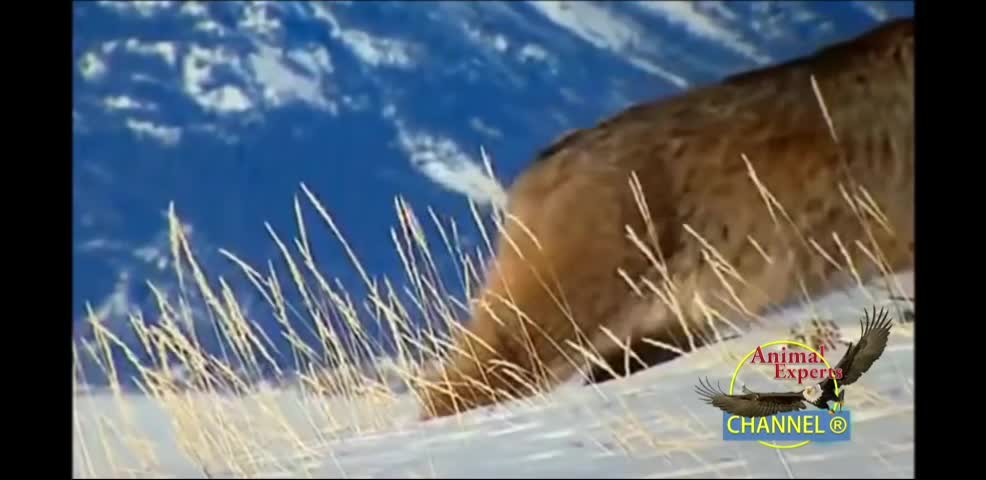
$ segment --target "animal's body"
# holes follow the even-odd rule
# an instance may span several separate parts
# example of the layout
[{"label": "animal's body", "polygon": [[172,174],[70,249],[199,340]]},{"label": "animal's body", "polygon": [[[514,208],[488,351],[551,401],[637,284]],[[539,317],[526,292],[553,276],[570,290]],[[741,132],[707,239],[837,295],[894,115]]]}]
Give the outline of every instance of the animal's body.
[{"label": "animal's body", "polygon": [[[877,254],[890,272],[910,267],[913,259],[913,209],[914,181],[913,23],[902,19],[797,60],[743,74],[666,99],[637,105],[591,128],[575,131],[548,148],[511,186],[502,229],[479,296],[446,366],[419,387],[426,417],[441,416],[545,390],[592,366],[573,344],[598,355],[594,379],[611,367],[623,374],[625,350],[599,327],[643,352],[653,363],[669,353],[644,338],[686,350],[712,337],[708,312],[713,310],[741,326],[766,308],[823,292],[852,277],[881,273],[871,256]],[[867,208],[853,210],[842,192],[859,197],[863,189],[882,214],[882,222],[868,221]],[[643,250],[628,237],[628,228],[648,246]],[[639,197],[630,186],[633,174],[639,183]],[[719,318],[712,319],[721,332],[729,330]],[[726,262],[734,271],[711,265]]]}]

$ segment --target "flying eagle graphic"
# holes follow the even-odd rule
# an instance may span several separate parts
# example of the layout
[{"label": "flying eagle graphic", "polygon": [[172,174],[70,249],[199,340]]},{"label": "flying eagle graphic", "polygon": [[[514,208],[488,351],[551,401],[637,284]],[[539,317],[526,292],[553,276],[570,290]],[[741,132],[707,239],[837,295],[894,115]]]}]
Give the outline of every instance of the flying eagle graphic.
[{"label": "flying eagle graphic", "polygon": [[831,377],[817,385],[809,386],[799,392],[777,392],[765,393],[753,392],[743,386],[743,394],[735,395],[726,394],[721,388],[715,388],[706,380],[695,389],[706,402],[728,413],[745,417],[755,417],[768,416],[785,412],[799,411],[807,408],[805,401],[834,415],[834,410],[829,407],[829,401],[835,401],[840,407],[846,397],[844,387],[858,380],[882,354],[887,344],[892,324],[891,320],[886,310],[882,308],[878,314],[875,307],[872,314],[868,311],[864,311],[865,322],[861,320],[862,334],[857,344],[850,343],[844,355],[835,368],[842,368],[843,376],[838,382],[840,395],[835,395],[835,384]]}]

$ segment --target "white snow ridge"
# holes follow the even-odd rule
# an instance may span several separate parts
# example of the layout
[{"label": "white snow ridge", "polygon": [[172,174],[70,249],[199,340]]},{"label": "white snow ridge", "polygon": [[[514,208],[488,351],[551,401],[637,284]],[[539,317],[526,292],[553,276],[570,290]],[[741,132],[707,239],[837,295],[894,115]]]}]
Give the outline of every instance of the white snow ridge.
[{"label": "white snow ridge", "polygon": [[684,26],[687,31],[697,36],[711,40],[723,47],[741,54],[761,64],[766,64],[772,60],[769,56],[760,52],[754,45],[744,40],[739,32],[733,31],[716,21],[710,16],[705,14],[698,10],[698,4],[692,2],[659,0],[655,0],[637,2],[638,5],[646,10],[660,15],[673,24]]},{"label": "white snow ridge", "polygon": [[[337,107],[323,96],[321,73],[317,70],[306,76],[294,71],[284,63],[284,53],[279,49],[264,45],[260,45],[258,52],[249,54],[248,61],[255,79],[262,86],[264,101],[274,107],[280,106],[290,101],[297,100],[336,113]],[[327,61],[327,57],[312,57],[311,62]],[[322,68],[331,67],[324,63]],[[303,55],[299,58],[310,59]]]},{"label": "white snow ridge", "polygon": [[642,70],[658,76],[680,88],[688,87],[689,83],[687,79],[653,62],[646,54],[658,41],[648,35],[628,17],[620,16],[603,6],[587,2],[530,1],[529,4],[548,20],[599,49],[615,53],[628,63]]},{"label": "white snow ridge", "polygon": [[148,121],[138,120],[129,117],[126,122],[127,128],[134,132],[139,138],[149,138],[155,140],[165,146],[174,146],[181,140],[181,129],[177,127],[171,127],[162,125],[158,125]]},{"label": "white snow ridge", "polygon": [[157,110],[157,105],[153,103],[138,100],[126,95],[120,95],[118,96],[108,96],[104,98],[103,103],[104,107],[108,110]]},{"label": "white snow ridge", "polygon": [[398,121],[398,140],[401,147],[409,156],[413,165],[432,180],[446,188],[466,195],[478,204],[483,205],[503,206],[506,200],[506,193],[502,185],[488,175],[484,167],[464,153],[452,139],[438,137],[422,132],[409,131]]},{"label": "white snow ridge", "polygon": [[210,89],[206,87],[212,83],[212,69],[218,66],[225,66],[231,69],[242,77],[243,73],[238,57],[220,48],[210,50],[193,44],[183,59],[183,89],[198,104],[205,109],[221,113],[233,113],[242,112],[253,108],[253,103],[247,94],[237,85],[228,84]]},{"label": "white snow ridge", "polygon": [[127,50],[134,53],[142,55],[154,55],[159,56],[171,67],[175,66],[177,57],[176,46],[173,42],[142,42],[136,38],[131,38],[126,41],[124,45]]},{"label": "white snow ridge", "polygon": [[360,60],[373,67],[384,66],[390,66],[404,68],[408,68],[414,65],[406,45],[402,42],[394,39],[374,37],[361,30],[342,30],[341,39]]},{"label": "white snow ridge", "polygon": [[115,11],[119,13],[126,14],[136,13],[141,17],[149,18],[161,11],[172,7],[174,2],[170,1],[147,0],[129,1],[124,2],[111,0],[110,1],[102,0],[96,3],[101,6]]},{"label": "white snow ridge", "polygon": [[328,6],[316,3],[310,3],[314,18],[325,22],[329,27],[331,37],[339,40],[363,63],[372,67],[390,67],[404,69],[410,69],[415,66],[415,62],[411,55],[409,45],[401,40],[374,36],[362,30],[343,28]]},{"label": "white snow ridge", "polygon": [[85,80],[90,81],[98,80],[107,74],[108,69],[105,62],[95,52],[86,52],[80,59],[78,63],[78,68],[80,73]]}]

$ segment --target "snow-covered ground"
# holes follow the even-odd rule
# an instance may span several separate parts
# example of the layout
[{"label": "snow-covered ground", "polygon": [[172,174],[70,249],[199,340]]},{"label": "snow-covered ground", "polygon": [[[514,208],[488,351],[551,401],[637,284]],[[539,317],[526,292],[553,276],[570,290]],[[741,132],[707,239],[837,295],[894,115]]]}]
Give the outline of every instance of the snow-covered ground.
[{"label": "snow-covered ground", "polygon": [[[589,387],[566,385],[545,397],[427,422],[417,421],[417,405],[408,394],[369,395],[364,401],[308,397],[296,388],[271,388],[242,399],[194,393],[163,406],[147,397],[130,394],[90,393],[76,395],[75,470],[77,476],[229,477],[390,478],[582,478],[735,477],[758,478],[840,477],[914,477],[914,322],[898,323],[911,303],[889,301],[886,291],[874,288],[869,297],[857,288],[816,300],[810,307],[792,308],[766,316],[766,324],[739,338],[718,344],[627,378]],[[763,342],[793,338],[790,329],[817,314],[817,318],[834,320],[846,341],[858,338],[862,310],[873,305],[888,305],[896,323],[885,353],[857,383],[847,388],[846,408],[852,411],[852,440],[785,450],[771,449],[756,443],[722,441],[720,411],[700,401],[693,388],[702,376],[727,386],[737,361]],[[738,380],[753,388],[773,388],[754,373],[741,375]],[[914,292],[912,275],[896,276],[905,292]],[[830,362],[838,362],[846,348],[842,345],[826,352]]]}]

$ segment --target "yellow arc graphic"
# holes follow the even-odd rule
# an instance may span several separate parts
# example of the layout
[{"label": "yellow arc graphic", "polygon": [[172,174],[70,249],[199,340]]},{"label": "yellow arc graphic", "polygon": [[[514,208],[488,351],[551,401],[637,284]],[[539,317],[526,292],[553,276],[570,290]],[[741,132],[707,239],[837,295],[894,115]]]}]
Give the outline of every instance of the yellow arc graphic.
[{"label": "yellow arc graphic", "polygon": [[[787,340],[779,340],[760,345],[761,348],[777,345],[788,345],[801,347],[813,353],[824,362],[825,366],[828,368],[831,376],[832,368],[828,361],[817,351],[807,345],[799,342]],[[735,383],[739,372],[746,362],[756,353],[757,349],[755,348],[740,361],[733,373],[729,388],[729,395],[733,394]],[[777,449],[792,449],[799,448],[811,443],[810,439],[793,445],[782,446],[758,440],[759,443],[765,446]],[[835,393],[838,398],[840,388],[837,380],[833,377],[832,379],[835,387]]]}]

